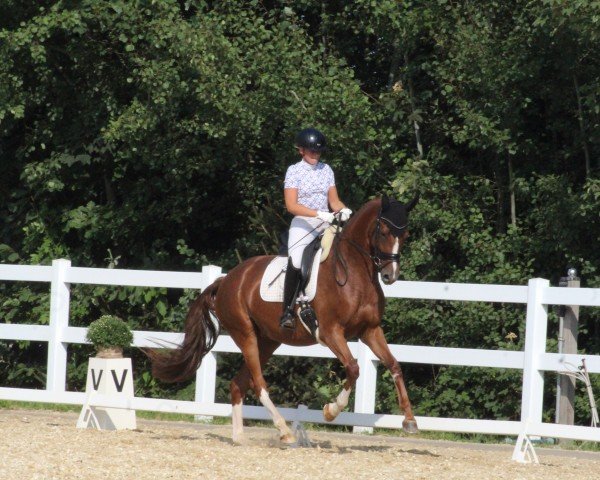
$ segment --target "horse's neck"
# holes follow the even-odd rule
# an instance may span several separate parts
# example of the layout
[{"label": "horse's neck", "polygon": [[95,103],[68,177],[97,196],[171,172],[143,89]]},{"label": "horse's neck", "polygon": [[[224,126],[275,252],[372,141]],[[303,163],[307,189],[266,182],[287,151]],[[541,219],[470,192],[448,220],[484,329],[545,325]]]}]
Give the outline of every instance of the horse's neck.
[{"label": "horse's neck", "polygon": [[378,203],[371,201],[364,206],[353,216],[352,220],[348,223],[344,229],[344,237],[359,245],[370,253],[371,247],[371,238],[379,208]]},{"label": "horse's neck", "polygon": [[375,277],[375,268],[371,257],[371,238],[378,211],[378,206],[373,202],[369,202],[354,215],[352,219],[346,226],[343,231],[343,237],[346,241],[341,241],[339,247],[342,251],[342,254],[346,260],[350,269],[356,272],[362,270],[370,277]]}]

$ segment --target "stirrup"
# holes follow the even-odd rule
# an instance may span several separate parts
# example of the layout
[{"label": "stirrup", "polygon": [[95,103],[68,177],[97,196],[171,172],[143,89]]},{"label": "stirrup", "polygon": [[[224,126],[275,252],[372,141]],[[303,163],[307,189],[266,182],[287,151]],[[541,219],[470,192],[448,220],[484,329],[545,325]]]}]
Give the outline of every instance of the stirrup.
[{"label": "stirrup", "polygon": [[290,329],[291,330],[295,329],[295,323],[296,325],[295,319],[293,313],[288,310],[282,315],[282,316],[280,320],[280,328]]},{"label": "stirrup", "polygon": [[305,302],[301,304],[299,315],[303,323],[309,330],[312,336],[316,339],[317,337],[316,333],[319,327],[319,323],[317,318],[316,313],[312,307],[307,303]]}]

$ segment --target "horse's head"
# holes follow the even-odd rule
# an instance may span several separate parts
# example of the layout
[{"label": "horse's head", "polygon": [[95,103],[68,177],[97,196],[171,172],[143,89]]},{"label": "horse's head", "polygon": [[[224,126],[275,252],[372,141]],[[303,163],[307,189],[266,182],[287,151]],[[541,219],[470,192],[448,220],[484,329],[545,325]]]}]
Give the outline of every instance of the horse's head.
[{"label": "horse's head", "polygon": [[373,256],[377,267],[381,274],[382,281],[387,285],[394,283],[397,279],[400,273],[399,262],[399,253],[404,243],[409,236],[408,225],[408,217],[410,212],[414,207],[418,201],[418,193],[408,204],[404,204],[398,201],[391,199],[384,195],[381,200],[381,205],[376,222],[372,240],[372,248],[374,252]]}]

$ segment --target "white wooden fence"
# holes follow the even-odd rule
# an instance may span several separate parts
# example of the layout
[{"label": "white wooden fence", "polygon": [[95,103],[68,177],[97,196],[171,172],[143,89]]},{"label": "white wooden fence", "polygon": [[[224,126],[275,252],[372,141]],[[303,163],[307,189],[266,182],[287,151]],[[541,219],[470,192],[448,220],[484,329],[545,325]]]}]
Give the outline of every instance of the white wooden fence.
[{"label": "white wooden fence", "polygon": [[[590,355],[546,353],[548,305],[600,306],[600,289],[551,287],[545,279],[531,279],[526,286],[487,285],[401,281],[383,287],[386,297],[441,300],[496,302],[526,304],[526,335],[524,351],[485,350],[399,345],[390,346],[396,358],[402,363],[433,364],[518,369],[523,371],[520,421],[417,417],[419,429],[454,432],[518,435],[519,439],[513,458],[524,462],[526,453],[522,447],[528,436],[537,436],[600,441],[600,428],[560,425],[542,422],[544,371],[565,371],[568,364],[579,365],[584,357],[589,373],[600,373],[600,355]],[[69,327],[70,284],[99,284],[104,285],[203,289],[223,274],[220,267],[204,266],[201,273],[105,269],[72,267],[69,260],[54,260],[51,266],[29,266],[0,264],[0,281],[46,282],[50,284],[50,325],[0,324],[0,340],[25,340],[48,343],[47,378],[46,389],[42,390],[0,387],[0,399],[84,405],[85,393],[66,391],[67,344],[85,343],[86,328]],[[231,416],[231,405],[215,403],[215,385],[217,353],[239,351],[229,336],[221,336],[213,349],[205,358],[197,374],[195,402],[135,397],[131,399],[96,397],[93,404],[110,407],[192,414],[207,416]],[[350,347],[359,364],[360,376],[356,385],[354,411],[341,413],[332,424],[354,426],[358,428],[401,428],[403,416],[374,412],[377,359],[362,342],[353,342]],[[134,345],[138,347],[155,346],[154,340],[180,343],[184,335],[177,333],[134,331]],[[326,358],[334,358],[327,348],[317,345],[309,347],[281,346],[274,354],[279,355]],[[318,423],[324,423],[321,410],[280,409],[286,419]],[[244,406],[243,417],[257,419],[270,419],[264,407]]]}]

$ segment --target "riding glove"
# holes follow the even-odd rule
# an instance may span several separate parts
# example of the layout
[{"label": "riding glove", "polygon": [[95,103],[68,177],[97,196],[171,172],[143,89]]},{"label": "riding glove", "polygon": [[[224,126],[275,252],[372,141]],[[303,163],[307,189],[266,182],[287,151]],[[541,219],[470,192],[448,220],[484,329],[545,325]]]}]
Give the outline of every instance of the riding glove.
[{"label": "riding glove", "polygon": [[347,222],[350,217],[352,213],[352,210],[346,207],[342,209],[341,209],[338,214],[341,222]]},{"label": "riding glove", "polygon": [[333,213],[329,212],[321,211],[317,211],[317,213],[316,217],[324,222],[330,223],[330,224],[334,222],[335,217]]}]

